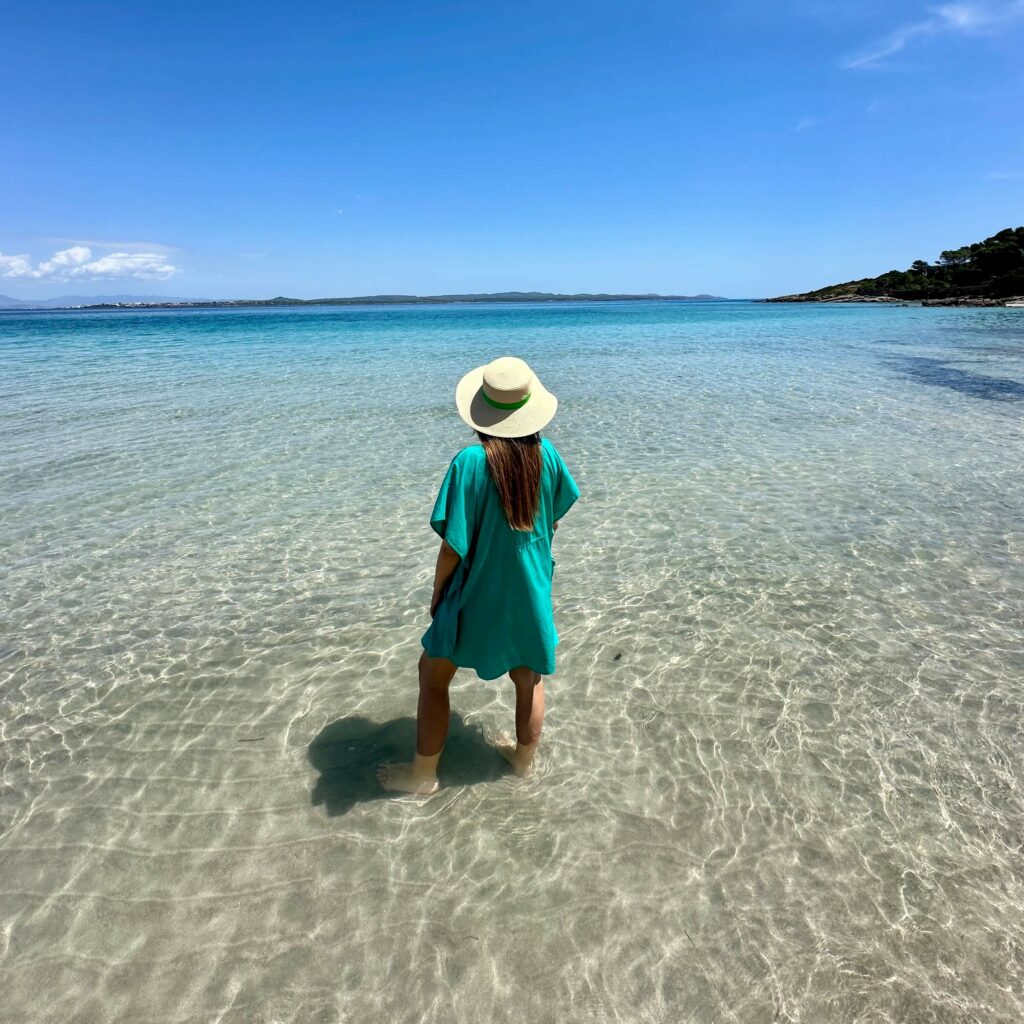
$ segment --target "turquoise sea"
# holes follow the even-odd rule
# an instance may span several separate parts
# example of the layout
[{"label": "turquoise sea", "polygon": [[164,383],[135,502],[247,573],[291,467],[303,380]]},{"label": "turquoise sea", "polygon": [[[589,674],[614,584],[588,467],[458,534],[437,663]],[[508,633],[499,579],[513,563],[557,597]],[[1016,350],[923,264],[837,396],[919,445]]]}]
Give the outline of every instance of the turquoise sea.
[{"label": "turquoise sea", "polygon": [[[1024,1002],[1024,310],[662,303],[293,309],[289,310],[0,314],[0,1016],[6,1024],[214,1024],[785,1022],[1018,1024]],[[524,782],[509,776],[487,737],[512,726],[513,686],[460,672],[452,689],[453,726],[435,798],[384,798],[373,777],[376,765],[411,753],[418,658],[437,543],[426,522],[448,459],[473,438],[454,413],[453,386],[464,371],[505,353],[525,357],[561,402],[550,433],[584,493],[556,536],[555,611],[562,640],[536,776]]]}]

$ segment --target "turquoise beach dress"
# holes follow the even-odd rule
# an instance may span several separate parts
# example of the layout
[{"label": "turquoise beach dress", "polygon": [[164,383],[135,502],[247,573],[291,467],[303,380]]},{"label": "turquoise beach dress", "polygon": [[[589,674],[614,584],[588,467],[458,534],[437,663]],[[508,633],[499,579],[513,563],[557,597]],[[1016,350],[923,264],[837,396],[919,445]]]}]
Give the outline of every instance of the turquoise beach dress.
[{"label": "turquoise beach dress", "polygon": [[542,465],[539,507],[532,533],[510,528],[488,468],[482,444],[469,445],[454,457],[442,482],[429,525],[461,557],[421,643],[428,655],[448,658],[460,667],[473,668],[482,679],[494,679],[521,665],[547,676],[555,671],[555,647],[559,640],[553,619],[552,580],[555,565],[551,548],[555,522],[563,517],[580,495],[577,486],[553,444],[545,438],[541,439]]}]

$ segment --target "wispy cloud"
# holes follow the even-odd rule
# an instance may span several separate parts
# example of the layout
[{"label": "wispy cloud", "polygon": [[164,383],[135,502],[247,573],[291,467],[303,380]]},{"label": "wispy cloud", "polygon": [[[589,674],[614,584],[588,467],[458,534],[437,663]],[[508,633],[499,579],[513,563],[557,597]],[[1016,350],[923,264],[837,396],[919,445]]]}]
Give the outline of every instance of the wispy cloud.
[{"label": "wispy cloud", "polygon": [[973,2],[949,3],[928,9],[928,16],[919,20],[907,23],[879,39],[861,51],[843,59],[840,65],[846,69],[869,68],[907,47],[911,43],[917,40],[942,34],[979,35],[991,34],[1024,18],[1024,0],[1004,0],[1004,2]]},{"label": "wispy cloud", "polygon": [[807,116],[801,117],[795,125],[788,130],[793,133],[799,133],[824,124],[831,120],[835,116],[834,112],[821,116]]},{"label": "wispy cloud", "polygon": [[77,245],[55,253],[51,258],[34,263],[28,254],[8,255],[0,254],[0,277],[6,278],[59,281],[108,279],[164,280],[179,272],[180,268],[168,262],[165,255],[157,252],[133,252],[117,251],[95,257],[90,246]]},{"label": "wispy cloud", "polygon": [[1011,180],[1024,178],[1024,171],[995,171],[986,175],[987,180]]},{"label": "wispy cloud", "polygon": [[871,66],[905,48],[908,42],[918,36],[929,34],[935,31],[931,21],[906,25],[878,41],[859,54],[845,59],[841,63],[844,69],[854,69]]},{"label": "wispy cloud", "polygon": [[77,238],[65,237],[46,237],[38,239],[38,241],[75,246],[82,246],[103,249],[115,249],[120,251],[162,253],[168,254],[179,251],[178,247],[150,241],[127,241]]}]

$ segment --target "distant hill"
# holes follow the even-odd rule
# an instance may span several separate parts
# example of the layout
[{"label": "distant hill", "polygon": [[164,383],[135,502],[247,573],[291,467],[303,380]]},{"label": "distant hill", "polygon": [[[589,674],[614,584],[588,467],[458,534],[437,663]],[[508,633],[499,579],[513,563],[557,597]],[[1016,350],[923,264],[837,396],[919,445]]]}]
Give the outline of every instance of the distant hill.
[{"label": "distant hill", "polygon": [[100,304],[185,302],[204,301],[191,298],[160,296],[107,295],[99,296],[64,295],[49,299],[22,300],[0,294],[0,308],[21,309],[41,309],[64,308]]},{"label": "distant hill", "polygon": [[686,295],[584,293],[570,294],[539,292],[503,292],[422,296],[398,294],[305,299],[280,296],[269,299],[236,299],[216,300],[159,296],[114,295],[93,297],[70,295],[43,300],[21,300],[0,294],[0,309],[42,309],[75,308],[108,309],[119,308],[177,308],[258,307],[322,305],[492,303],[507,302],[629,301],[658,300],[693,301],[727,301],[723,297],[708,294]]},{"label": "distant hill", "polygon": [[127,302],[94,303],[89,308],[123,308],[127,306],[150,308],[182,308],[273,307],[333,305],[388,305],[421,304],[548,302],[595,301],[639,301],[662,300],[693,301],[723,301],[723,297],[706,294],[686,295],[582,293],[568,294],[540,292],[500,292],[423,296],[398,294],[302,299],[280,296],[268,299],[204,300],[178,300],[164,299],[140,303],[138,299]]},{"label": "distant hill", "polygon": [[813,291],[764,300],[770,302],[840,302],[922,300],[925,304],[960,305],[1002,305],[1006,300],[1024,296],[1024,227],[1006,228],[981,242],[942,252],[937,263],[916,260],[906,271],[892,270],[876,277],[836,284]]}]

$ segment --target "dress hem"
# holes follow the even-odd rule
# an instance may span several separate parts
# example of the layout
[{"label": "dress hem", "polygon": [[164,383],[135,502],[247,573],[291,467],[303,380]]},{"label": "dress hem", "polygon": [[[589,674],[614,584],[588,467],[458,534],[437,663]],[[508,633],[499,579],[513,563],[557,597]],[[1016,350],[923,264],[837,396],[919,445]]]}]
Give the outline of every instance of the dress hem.
[{"label": "dress hem", "polygon": [[461,663],[447,655],[435,655],[430,653],[426,646],[421,644],[425,653],[432,657],[442,657],[454,663],[459,668],[471,669],[475,672],[479,678],[485,681],[493,681],[509,673],[512,669],[522,667],[528,668],[533,671],[542,676],[550,676],[554,674],[554,668],[549,672],[543,672],[521,662],[512,665],[507,668],[500,671],[493,675],[484,675],[482,671],[474,665]]}]

